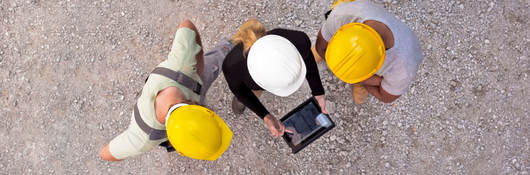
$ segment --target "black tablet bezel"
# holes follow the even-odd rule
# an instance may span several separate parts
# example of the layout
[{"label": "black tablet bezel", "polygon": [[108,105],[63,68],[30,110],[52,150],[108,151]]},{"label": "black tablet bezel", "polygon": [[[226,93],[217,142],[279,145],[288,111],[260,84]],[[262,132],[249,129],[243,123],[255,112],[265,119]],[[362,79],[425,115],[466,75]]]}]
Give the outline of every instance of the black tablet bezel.
[{"label": "black tablet bezel", "polygon": [[[297,153],[304,148],[323,135],[336,126],[335,125],[335,124],[327,114],[323,114],[327,116],[331,123],[331,126],[323,128],[318,129],[318,130],[310,135],[307,139],[303,140],[300,144],[296,145],[293,145],[289,140],[287,134],[284,134],[282,137],[292,150],[292,153],[295,154]],[[322,112],[320,106],[314,97],[312,97],[307,100],[285,115],[279,120],[283,123],[286,120],[293,114],[299,111],[304,107],[310,103],[313,103],[317,108],[319,112]]]}]

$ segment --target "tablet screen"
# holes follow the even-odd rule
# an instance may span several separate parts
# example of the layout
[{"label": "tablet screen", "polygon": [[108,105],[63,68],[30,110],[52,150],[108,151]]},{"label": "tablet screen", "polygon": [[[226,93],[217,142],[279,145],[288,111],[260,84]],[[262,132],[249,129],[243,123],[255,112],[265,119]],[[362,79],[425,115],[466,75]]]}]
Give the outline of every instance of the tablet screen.
[{"label": "tablet screen", "polygon": [[294,155],[295,154],[310,144],[324,134],[333,128],[334,128],[335,124],[327,114],[321,113],[320,107],[317,102],[315,98],[310,98],[304,102],[284,116],[281,120],[285,126],[286,130],[290,130],[292,133],[286,131],[283,136],[284,139],[291,148]]},{"label": "tablet screen", "polygon": [[305,139],[314,132],[316,132],[321,126],[318,124],[316,119],[319,114],[321,114],[313,103],[309,103],[309,104],[305,106],[299,111],[290,116],[287,120],[283,121],[286,128],[295,132],[293,133],[287,133],[293,145],[298,145],[301,141]]}]

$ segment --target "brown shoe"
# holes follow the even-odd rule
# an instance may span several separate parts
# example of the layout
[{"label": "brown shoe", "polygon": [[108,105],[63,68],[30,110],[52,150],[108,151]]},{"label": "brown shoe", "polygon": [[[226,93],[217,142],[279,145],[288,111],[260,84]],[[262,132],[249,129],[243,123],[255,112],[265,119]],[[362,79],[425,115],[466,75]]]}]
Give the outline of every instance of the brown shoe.
[{"label": "brown shoe", "polygon": [[245,109],[245,105],[244,105],[240,102],[238,100],[235,96],[233,96],[232,101],[231,108],[232,106],[232,111],[237,115],[243,114],[243,113]]},{"label": "brown shoe", "polygon": [[352,90],[352,95],[355,103],[357,104],[361,104],[365,103],[366,100],[368,95],[368,92],[364,86],[356,84],[354,84]]},{"label": "brown shoe", "polygon": [[316,50],[316,48],[314,45],[311,49],[312,52],[314,56],[316,63],[318,63],[322,61],[322,59]]}]

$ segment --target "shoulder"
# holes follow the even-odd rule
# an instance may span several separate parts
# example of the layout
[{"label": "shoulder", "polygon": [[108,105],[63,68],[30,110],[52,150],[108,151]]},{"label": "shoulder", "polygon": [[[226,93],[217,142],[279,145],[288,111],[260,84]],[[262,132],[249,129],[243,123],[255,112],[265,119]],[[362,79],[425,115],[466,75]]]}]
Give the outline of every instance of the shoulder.
[{"label": "shoulder", "polygon": [[291,41],[292,40],[295,38],[309,38],[307,34],[306,33],[302,31],[294,30],[280,28],[276,28],[267,32],[269,34],[278,35],[286,38]]},{"label": "shoulder", "polygon": [[402,68],[397,70],[406,71],[409,75],[414,75],[418,69],[419,65],[422,63],[423,59],[423,54],[419,42],[415,36],[414,35],[410,35],[407,39],[401,41],[394,52],[388,56],[396,60],[392,61],[396,66],[393,67],[400,67]]},{"label": "shoulder", "polygon": [[224,72],[235,69],[234,68],[234,67],[238,67],[241,63],[245,61],[245,57],[243,54],[243,44],[240,43],[233,47],[226,56],[225,60],[223,61],[222,68],[223,72]]},{"label": "shoulder", "polygon": [[310,48],[311,44],[311,41],[306,33],[302,31],[293,30],[280,28],[276,28],[268,32],[268,34],[278,35],[283,37],[290,41],[299,51],[304,50]]}]

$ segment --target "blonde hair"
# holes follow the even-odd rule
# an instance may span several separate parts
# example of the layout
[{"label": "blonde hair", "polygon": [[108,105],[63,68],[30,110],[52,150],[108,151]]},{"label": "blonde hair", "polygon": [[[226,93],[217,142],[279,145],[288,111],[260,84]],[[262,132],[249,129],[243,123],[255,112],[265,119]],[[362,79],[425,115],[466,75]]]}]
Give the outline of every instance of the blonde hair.
[{"label": "blonde hair", "polygon": [[262,23],[256,19],[249,19],[244,23],[240,26],[239,30],[234,35],[232,38],[232,42],[236,45],[240,43],[243,43],[243,47],[244,47],[243,53],[246,54],[257,39],[261,38],[262,36],[266,35],[266,30]]}]

